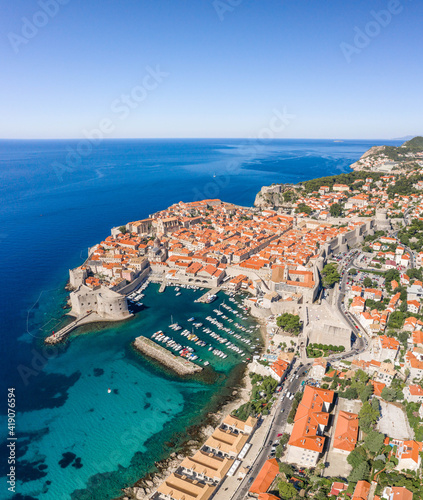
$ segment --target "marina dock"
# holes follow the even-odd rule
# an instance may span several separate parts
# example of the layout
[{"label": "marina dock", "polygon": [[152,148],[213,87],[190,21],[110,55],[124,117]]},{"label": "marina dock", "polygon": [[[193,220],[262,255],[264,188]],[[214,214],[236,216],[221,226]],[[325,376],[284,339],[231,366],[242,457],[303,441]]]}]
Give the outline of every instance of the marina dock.
[{"label": "marina dock", "polygon": [[201,367],[179,356],[176,356],[162,346],[160,346],[150,339],[143,336],[140,336],[135,339],[133,346],[139,351],[145,355],[159,362],[163,365],[177,373],[179,376],[190,375],[202,371]]},{"label": "marina dock", "polygon": [[220,288],[218,287],[207,290],[199,299],[198,298],[196,302],[206,302],[209,295],[216,295],[220,290]]}]

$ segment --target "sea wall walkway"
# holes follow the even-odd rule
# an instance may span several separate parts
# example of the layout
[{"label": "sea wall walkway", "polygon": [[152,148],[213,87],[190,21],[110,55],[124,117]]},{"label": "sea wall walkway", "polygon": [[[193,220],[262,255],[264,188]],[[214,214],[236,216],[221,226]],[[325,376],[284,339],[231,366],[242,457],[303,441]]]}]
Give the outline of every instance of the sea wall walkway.
[{"label": "sea wall walkway", "polygon": [[179,375],[183,376],[186,375],[190,375],[202,371],[201,367],[181,357],[175,355],[163,347],[158,345],[153,341],[143,336],[141,336],[136,338],[133,345],[139,351],[145,355],[160,362],[161,364],[174,371]]},{"label": "sea wall walkway", "polygon": [[76,319],[61,329],[45,339],[45,343],[49,344],[53,344],[61,342],[68,334],[80,325],[86,323],[90,322],[93,320],[86,321],[89,316],[94,313],[89,313]]},{"label": "sea wall walkway", "polygon": [[124,317],[116,319],[111,319],[105,318],[101,316],[95,312],[91,312],[81,316],[77,317],[75,320],[58,331],[54,333],[45,339],[44,342],[48,344],[54,344],[62,342],[67,336],[70,332],[76,329],[76,328],[85,324],[101,322],[108,322],[113,323],[118,321],[122,321],[133,317],[133,313],[130,313]]}]

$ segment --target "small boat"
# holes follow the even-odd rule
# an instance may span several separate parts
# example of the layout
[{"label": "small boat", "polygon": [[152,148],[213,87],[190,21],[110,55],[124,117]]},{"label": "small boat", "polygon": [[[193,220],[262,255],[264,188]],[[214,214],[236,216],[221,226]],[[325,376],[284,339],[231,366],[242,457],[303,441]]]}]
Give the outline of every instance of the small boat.
[{"label": "small boat", "polygon": [[108,391],[106,391],[110,394],[112,392],[111,388],[108,388]]},{"label": "small boat", "polygon": [[211,303],[215,300],[217,299],[217,295],[213,294],[208,294],[206,300],[207,303]]}]

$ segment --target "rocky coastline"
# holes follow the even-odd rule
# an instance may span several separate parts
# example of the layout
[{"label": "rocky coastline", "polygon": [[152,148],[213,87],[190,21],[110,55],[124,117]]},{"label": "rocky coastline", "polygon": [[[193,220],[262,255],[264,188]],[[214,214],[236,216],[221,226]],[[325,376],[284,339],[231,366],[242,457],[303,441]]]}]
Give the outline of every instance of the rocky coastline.
[{"label": "rocky coastline", "polygon": [[141,478],[131,487],[126,488],[122,490],[123,495],[113,500],[147,500],[154,494],[160,484],[169,476],[178,469],[179,465],[185,457],[190,456],[200,449],[203,443],[213,432],[216,427],[222,422],[225,417],[241,405],[249,401],[251,392],[251,384],[248,366],[245,366],[245,369],[241,375],[236,389],[232,391],[231,395],[220,401],[216,411],[206,414],[203,425],[195,425],[186,430],[187,440],[183,443],[165,459],[154,463],[156,470],[147,474]]}]

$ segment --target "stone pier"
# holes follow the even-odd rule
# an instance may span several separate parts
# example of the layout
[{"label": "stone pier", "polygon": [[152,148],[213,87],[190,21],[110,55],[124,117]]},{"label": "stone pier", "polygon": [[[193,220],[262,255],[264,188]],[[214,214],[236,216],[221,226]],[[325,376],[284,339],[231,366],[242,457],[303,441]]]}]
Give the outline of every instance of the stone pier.
[{"label": "stone pier", "polygon": [[203,368],[179,356],[176,356],[165,348],[157,344],[153,341],[143,336],[141,336],[136,338],[133,345],[139,351],[145,355],[159,362],[163,365],[177,373],[179,376],[190,375],[202,371]]},{"label": "stone pier", "polygon": [[76,319],[61,329],[45,339],[45,343],[49,344],[53,344],[58,343],[64,340],[69,333],[79,326],[79,325],[90,321],[85,320],[92,314],[89,313]]},{"label": "stone pier", "polygon": [[217,287],[209,290],[198,299],[197,298],[197,302],[206,302],[207,300],[207,296],[209,295],[213,295],[217,294],[220,290],[220,289],[221,288]]}]

